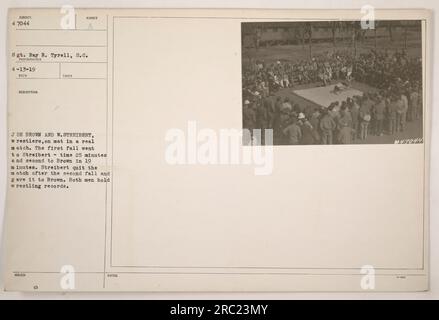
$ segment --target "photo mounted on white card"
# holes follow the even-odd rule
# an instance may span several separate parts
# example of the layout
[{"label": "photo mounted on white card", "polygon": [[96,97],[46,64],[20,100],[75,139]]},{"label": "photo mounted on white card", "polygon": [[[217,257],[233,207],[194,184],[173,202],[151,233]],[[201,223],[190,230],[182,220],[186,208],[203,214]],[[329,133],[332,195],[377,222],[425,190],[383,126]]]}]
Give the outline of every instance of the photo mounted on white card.
[{"label": "photo mounted on white card", "polygon": [[424,10],[356,10],[89,9],[65,7],[48,9],[10,9],[8,19],[8,184],[6,211],[4,275],[6,290],[39,292],[102,291],[280,292],[287,291],[428,291],[429,267],[429,173],[431,102],[431,12]]}]

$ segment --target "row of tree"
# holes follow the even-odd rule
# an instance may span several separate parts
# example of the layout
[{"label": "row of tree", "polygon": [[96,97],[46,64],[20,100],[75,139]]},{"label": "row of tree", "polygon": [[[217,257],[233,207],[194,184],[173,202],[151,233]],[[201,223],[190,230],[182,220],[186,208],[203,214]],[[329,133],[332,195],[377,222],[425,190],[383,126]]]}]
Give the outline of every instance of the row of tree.
[{"label": "row of tree", "polygon": [[322,40],[320,34],[319,30],[324,30],[331,34],[331,39],[322,39],[332,41],[335,47],[338,39],[344,42],[351,41],[352,47],[356,47],[357,42],[363,42],[372,32],[374,36],[375,46],[377,46],[378,30],[385,31],[390,42],[394,42],[394,30],[398,28],[403,30],[404,42],[404,47],[407,47],[407,38],[409,30],[416,30],[420,31],[420,21],[382,21],[368,21],[363,24],[359,21],[340,21],[318,22],[283,22],[249,23],[243,25],[243,38],[247,35],[253,36],[255,48],[259,48],[262,42],[271,42],[263,40],[263,35],[270,29],[281,30],[282,34],[286,39],[297,43],[301,43],[304,48],[307,43],[311,52],[313,41]]}]

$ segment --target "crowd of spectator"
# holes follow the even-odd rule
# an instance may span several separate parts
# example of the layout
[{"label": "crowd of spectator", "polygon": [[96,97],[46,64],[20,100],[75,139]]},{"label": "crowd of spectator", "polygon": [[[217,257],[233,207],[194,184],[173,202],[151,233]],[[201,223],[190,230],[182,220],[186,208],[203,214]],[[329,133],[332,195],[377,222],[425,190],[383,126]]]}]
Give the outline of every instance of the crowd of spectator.
[{"label": "crowd of spectator", "polygon": [[[243,72],[243,127],[253,132],[253,129],[273,129],[274,144],[352,144],[358,139],[364,140],[371,134],[379,136],[386,134],[391,135],[405,130],[406,122],[419,119],[422,114],[422,68],[420,59],[408,57],[405,52],[379,52],[372,50],[359,56],[355,59],[347,53],[340,52],[318,56],[306,61],[301,61],[297,63],[277,61],[268,65],[261,61],[253,61],[245,66]],[[367,84],[374,89],[359,96],[354,96],[342,101],[319,107],[307,104],[300,105],[276,94],[277,90],[306,84],[327,85],[334,81],[341,81],[342,86],[336,86],[334,91],[348,89],[352,79]]]}]

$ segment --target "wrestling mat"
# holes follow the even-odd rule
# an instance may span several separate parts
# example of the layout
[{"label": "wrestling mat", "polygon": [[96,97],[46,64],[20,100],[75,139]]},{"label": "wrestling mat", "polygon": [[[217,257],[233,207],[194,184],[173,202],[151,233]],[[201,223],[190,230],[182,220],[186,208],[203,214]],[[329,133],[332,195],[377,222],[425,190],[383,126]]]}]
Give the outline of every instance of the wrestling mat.
[{"label": "wrestling mat", "polygon": [[[297,95],[307,100],[315,103],[321,106],[326,108],[333,102],[339,101],[339,103],[346,100],[348,97],[352,97],[356,95],[363,95],[363,92],[358,90],[351,87],[346,86],[340,82],[336,84],[330,85],[322,87],[318,87],[292,91]],[[334,89],[337,85],[338,89]]]}]

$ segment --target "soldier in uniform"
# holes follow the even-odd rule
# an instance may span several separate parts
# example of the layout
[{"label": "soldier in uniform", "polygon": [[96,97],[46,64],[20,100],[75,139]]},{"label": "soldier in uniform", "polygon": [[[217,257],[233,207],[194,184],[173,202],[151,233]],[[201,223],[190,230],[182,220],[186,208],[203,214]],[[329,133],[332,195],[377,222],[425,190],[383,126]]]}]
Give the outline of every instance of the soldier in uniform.
[{"label": "soldier in uniform", "polygon": [[320,121],[320,125],[321,133],[322,144],[332,144],[333,142],[333,133],[336,128],[336,124],[334,120],[328,112],[329,111],[325,109],[323,112],[323,115]]},{"label": "soldier in uniform", "polygon": [[287,127],[283,129],[283,132],[287,139],[287,143],[291,145],[296,145],[300,143],[302,136],[302,132],[297,119],[294,117],[290,119],[290,123]]},{"label": "soldier in uniform", "polygon": [[256,127],[256,113],[252,106],[251,105],[249,100],[245,100],[243,110],[243,128],[247,130],[249,130],[250,135],[246,137],[244,134],[244,142],[243,140],[244,145],[248,145],[251,144],[253,137],[253,131]]},{"label": "soldier in uniform", "polygon": [[418,89],[416,85],[411,88],[410,99],[410,118],[412,121],[418,119],[419,119],[419,98]]},{"label": "soldier in uniform", "polygon": [[383,97],[379,94],[376,99],[376,103],[374,107],[373,112],[375,123],[375,133],[378,137],[383,135],[383,126],[385,117],[386,107],[385,101]]},{"label": "soldier in uniform", "polygon": [[392,135],[396,132],[397,128],[396,129],[397,123],[397,110],[398,108],[397,103],[397,99],[395,95],[393,94],[392,94],[389,101],[388,105],[388,109],[389,129],[389,134]]}]

